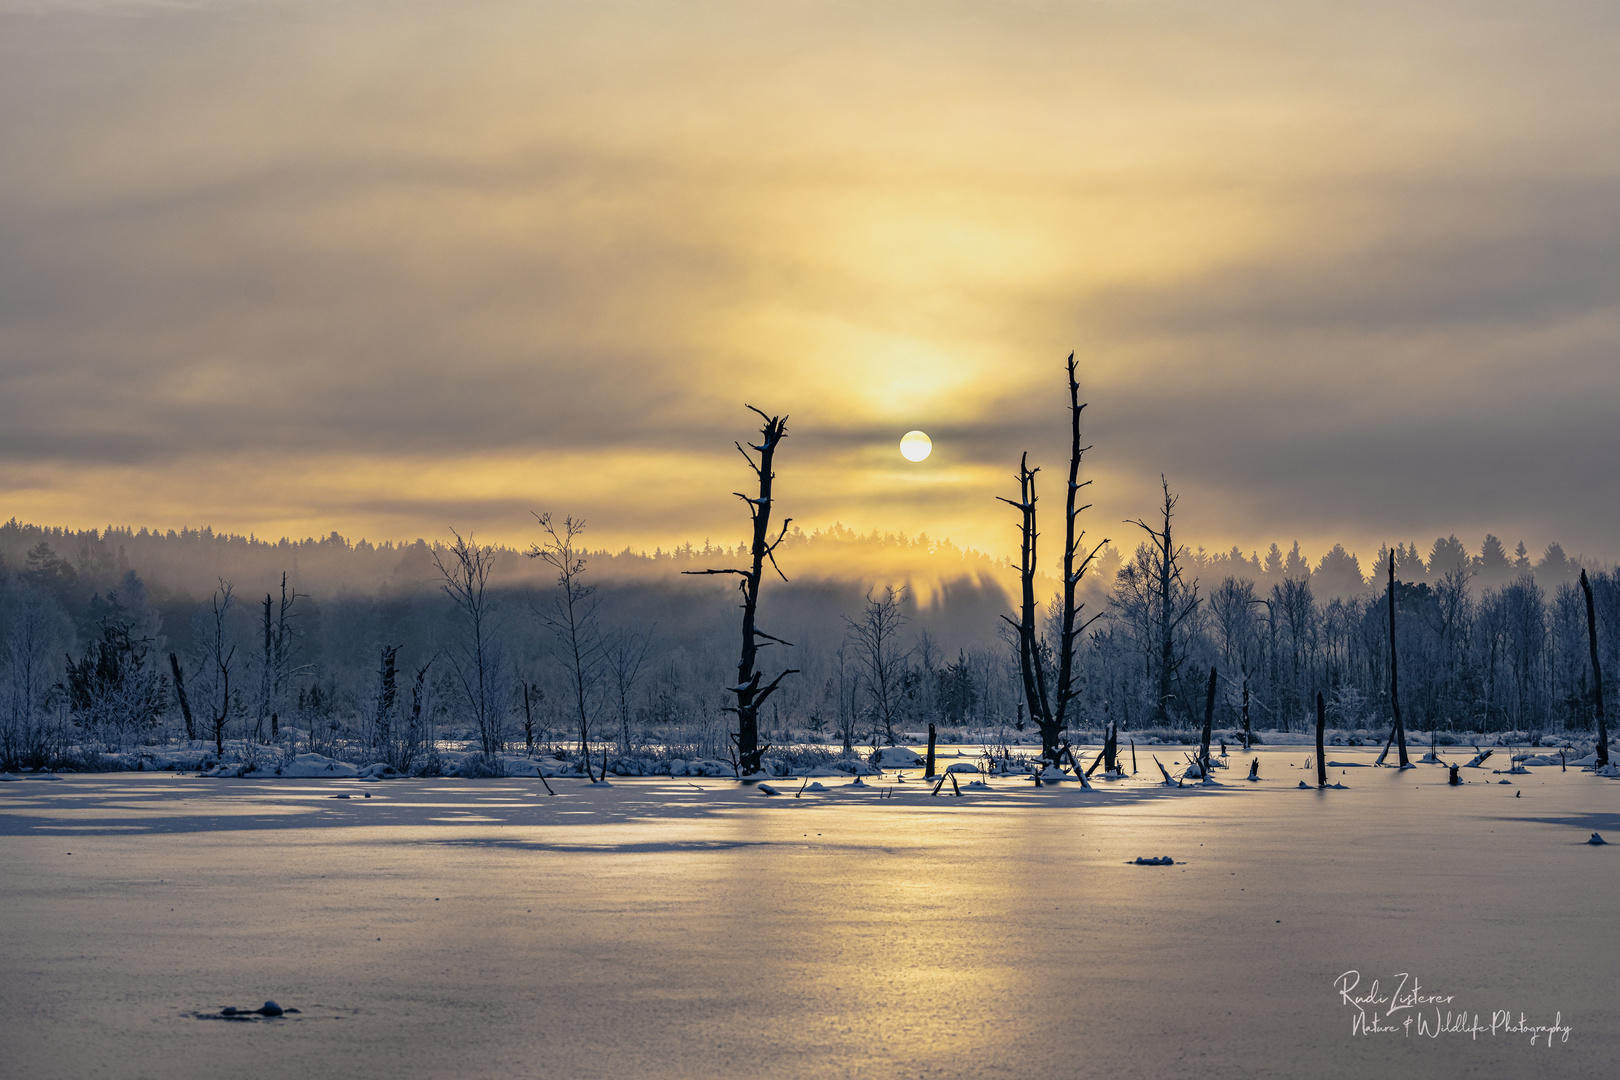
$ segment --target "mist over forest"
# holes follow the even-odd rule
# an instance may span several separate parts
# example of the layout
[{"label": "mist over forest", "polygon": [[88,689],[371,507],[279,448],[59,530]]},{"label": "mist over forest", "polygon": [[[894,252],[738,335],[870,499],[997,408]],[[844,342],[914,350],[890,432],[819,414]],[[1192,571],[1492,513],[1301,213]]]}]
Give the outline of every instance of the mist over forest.
[{"label": "mist over forest", "polygon": [[[583,674],[590,738],[614,741],[622,752],[675,740],[722,757],[728,721],[722,711],[736,662],[737,595],[731,579],[690,573],[746,563],[748,544],[579,552],[589,609],[587,671],[571,673],[545,616],[558,590],[555,569],[517,549],[462,545],[489,554],[490,633],[499,653],[496,717],[474,724],[453,657],[464,627],[445,587],[455,542],[372,543],[338,536],[272,542],[203,530],[68,530],[11,522],[0,527],[0,656],[4,660],[7,760],[26,760],[29,740],[54,715],[61,738],[92,736],[110,748],[182,733],[172,682],[175,664],[194,696],[219,698],[221,737],[269,739],[271,729],[301,731],[312,746],[374,741],[382,678],[414,684],[425,733],[476,738],[544,747],[581,741],[570,674]],[[1151,546],[1125,547],[1135,526],[1119,526],[1081,579],[1082,618],[1092,619],[1080,643],[1076,730],[1190,725],[1210,665],[1222,675],[1218,722],[1238,727],[1246,689],[1255,729],[1289,730],[1305,723],[1316,690],[1327,692],[1334,725],[1347,730],[1383,725],[1386,717],[1387,549],[1366,569],[1339,545],[1312,561],[1295,545],[1247,555],[1178,546],[1169,613],[1176,617],[1168,694],[1159,700],[1165,672],[1156,628],[1167,623]],[[776,556],[788,578],[765,582],[760,625],[788,643],[766,661],[799,671],[784,681],[762,723],[770,737],[875,746],[935,722],[961,738],[1025,730],[1012,613],[1020,569],[1010,561],[926,537],[862,534],[840,527],[787,534]],[[1393,550],[1409,724],[1418,730],[1583,729],[1592,718],[1577,564],[1554,542],[1535,558],[1488,535],[1474,552],[1452,535],[1423,548],[1403,541]],[[1591,567],[1607,670],[1619,671],[1620,591],[1613,571]],[[1043,649],[1055,635],[1057,580],[1042,575],[1036,590],[1048,608]],[[867,634],[875,617],[887,636],[875,650]]]}]

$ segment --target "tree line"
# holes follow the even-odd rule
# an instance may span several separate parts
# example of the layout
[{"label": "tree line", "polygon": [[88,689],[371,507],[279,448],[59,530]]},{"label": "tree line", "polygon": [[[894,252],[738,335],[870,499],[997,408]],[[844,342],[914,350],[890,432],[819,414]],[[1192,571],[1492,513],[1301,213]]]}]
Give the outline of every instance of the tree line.
[{"label": "tree line", "polygon": [[[221,575],[205,596],[151,589],[112,529],[59,555],[74,533],[0,525],[0,761],[8,767],[183,738],[224,751],[226,741],[422,766],[450,738],[492,757],[503,751],[569,753],[586,763],[604,753],[734,757],[751,764],[775,746],[819,741],[836,754],[909,739],[933,723],[951,740],[1039,738],[1045,752],[1084,731],[1186,729],[1203,722],[1207,671],[1218,671],[1213,713],[1220,726],[1299,731],[1312,722],[1318,692],[1335,727],[1372,730],[1390,724],[1388,591],[1374,589],[1338,545],[1313,567],[1298,551],[1213,556],[1180,543],[1170,483],[1156,513],[1121,525],[1146,538],[1125,558],[1110,542],[1083,543],[1078,392],[1070,357],[1072,448],[1056,581],[1036,561],[1035,470],[1025,459],[1014,499],[1026,548],[1011,566],[948,546],[872,537],[876,550],[936,560],[930,596],[902,581],[789,575],[798,556],[860,549],[854,533],[769,530],[768,494],[744,494],[756,529],[752,543],[641,555],[588,551],[585,522],[542,514],[527,552],[480,544],[470,537],[384,548],[330,538],[295,546],[200,534],[141,538],[141,544],[251,555],[312,551],[342,569],[343,552],[372,568],[373,588],[304,592],[293,570],[251,575],[262,593]],[[1414,731],[1589,730],[1596,706],[1577,565],[1554,543],[1536,564],[1489,536],[1474,554],[1453,537],[1381,550],[1373,570],[1393,568],[1402,709]],[[1612,568],[1590,574],[1601,667],[1619,671],[1620,581]],[[750,459],[758,486],[766,481],[757,454],[786,435],[765,430]],[[740,592],[686,572],[741,578]],[[762,596],[764,580],[779,555],[785,564]],[[782,661],[767,673],[759,661],[774,649]]]}]

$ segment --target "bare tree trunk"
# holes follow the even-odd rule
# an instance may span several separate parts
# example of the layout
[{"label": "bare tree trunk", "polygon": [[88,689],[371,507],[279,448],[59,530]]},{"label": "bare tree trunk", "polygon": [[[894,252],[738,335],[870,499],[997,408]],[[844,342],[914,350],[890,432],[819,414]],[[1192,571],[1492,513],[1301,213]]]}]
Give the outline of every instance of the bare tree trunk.
[{"label": "bare tree trunk", "polygon": [[1210,748],[1212,733],[1212,724],[1218,677],[1216,668],[1212,666],[1210,670],[1207,688],[1205,713],[1201,739],[1200,760],[1201,777],[1206,780],[1210,778]]},{"label": "bare tree trunk", "polygon": [[1580,583],[1584,593],[1589,642],[1590,660],[1593,676],[1595,710],[1597,729],[1596,767],[1601,768],[1609,764],[1608,737],[1604,704],[1601,672],[1599,662],[1593,593],[1584,568],[1580,575]]},{"label": "bare tree trunk", "polygon": [[761,445],[749,444],[760,456],[757,464],[739,444],[734,444],[757,475],[759,493],[756,499],[736,493],[749,507],[753,528],[750,569],[718,569],[682,572],[692,574],[733,574],[741,577],[739,588],[743,595],[742,639],[736,682],[729,690],[736,695],[737,706],[727,708],[738,717],[738,730],[732,738],[737,748],[739,775],[760,772],[762,755],[768,748],[759,743],[759,713],[762,706],[788,674],[798,673],[796,668],[782,671],[771,683],[761,686],[762,674],[754,669],[758,651],[764,644],[791,644],[757,628],[756,619],[764,563],[768,560],[783,580],[787,580],[774,560],[774,552],[784,537],[791,518],[784,518],[776,540],[769,539],[774,453],[781,439],[785,437],[785,416],[769,416],[753,406],[746,406],[763,420]]},{"label": "bare tree trunk", "polygon": [[1072,351],[1067,362],[1071,425],[1071,452],[1066,493],[1065,540],[1063,563],[1063,602],[1060,633],[1055,715],[1051,716],[1049,726],[1042,726],[1043,754],[1055,745],[1067,728],[1069,706],[1076,695],[1074,688],[1074,663],[1077,640],[1094,619],[1079,622],[1080,605],[1076,600],[1077,587],[1101,547],[1108,542],[1106,538],[1076,562],[1084,534],[1076,531],[1077,515],[1090,506],[1076,506],[1080,489],[1089,485],[1090,481],[1078,482],[1078,474],[1083,454],[1092,447],[1081,445],[1081,415],[1085,405],[1079,401],[1075,359]]},{"label": "bare tree trunk", "polygon": [[1393,735],[1398,747],[1399,767],[1404,768],[1410,764],[1399,702],[1397,661],[1395,606],[1395,559],[1392,551],[1389,562],[1388,603],[1390,648],[1390,694],[1393,717]]},{"label": "bare tree trunk", "polygon": [[1040,651],[1035,644],[1035,564],[1038,534],[1035,530],[1035,473],[1041,470],[1029,468],[1029,452],[1017,464],[1017,502],[995,495],[999,499],[1022,514],[1019,528],[1019,621],[1003,614],[1003,619],[1017,631],[1017,661],[1025,702],[1029,708],[1029,717],[1040,730],[1040,753],[1055,765],[1058,751],[1055,738],[1048,743],[1048,716],[1041,706],[1047,680],[1040,664]]},{"label": "bare tree trunk", "polygon": [[265,714],[271,711],[271,689],[273,684],[274,660],[273,650],[274,638],[272,617],[273,595],[267,592],[263,604],[263,652],[261,660],[261,685],[258,706],[255,710],[253,737],[255,742],[263,742]]},{"label": "bare tree trunk", "polygon": [[1022,512],[1020,553],[1021,597],[1020,618],[1016,623],[1007,615],[1002,618],[1017,630],[1021,681],[1030,717],[1042,734],[1042,756],[1056,765],[1058,749],[1058,731],[1048,703],[1044,672],[1036,635],[1036,607],[1034,584],[1037,562],[1037,530],[1035,474],[1040,470],[1028,468],[1026,452],[1021,458],[1017,479],[1021,485],[1018,502],[1002,497],[997,498]]},{"label": "bare tree trunk", "polygon": [[1325,787],[1327,782],[1324,745],[1325,739],[1325,701],[1322,693],[1318,691],[1317,698],[1316,750],[1317,762],[1318,786]]},{"label": "bare tree trunk", "polygon": [[174,675],[176,693],[181,709],[185,724],[188,740],[196,740],[196,734],[191,707],[184,686],[183,673],[175,653],[170,652],[169,656],[172,671]]},{"label": "bare tree trunk", "polygon": [[1243,672],[1242,689],[1242,717],[1244,728],[1244,749],[1247,753],[1251,748],[1251,732],[1250,699],[1248,675],[1246,667]]},{"label": "bare tree trunk", "polygon": [[522,684],[522,688],[524,711],[524,725],[526,754],[532,758],[534,748],[533,735],[533,722],[531,704],[531,685],[525,680]]},{"label": "bare tree trunk", "polygon": [[[397,765],[393,744],[392,717],[396,709],[397,691],[396,658],[399,647],[385,644],[381,649],[378,676],[379,680],[373,725],[373,738],[376,748],[383,756],[383,760],[392,765]],[[267,597],[267,623],[268,627],[268,601]]]},{"label": "bare tree trunk", "polygon": [[928,725],[928,737],[927,752],[925,762],[925,778],[931,778],[935,775],[936,761],[936,726],[931,721]]}]

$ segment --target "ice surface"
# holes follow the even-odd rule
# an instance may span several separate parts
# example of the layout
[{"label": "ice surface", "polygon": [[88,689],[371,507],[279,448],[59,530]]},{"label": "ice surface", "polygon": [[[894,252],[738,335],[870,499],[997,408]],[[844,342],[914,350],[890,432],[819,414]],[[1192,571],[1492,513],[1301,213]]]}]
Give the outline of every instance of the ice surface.
[{"label": "ice surface", "polygon": [[[0,1077],[36,1078],[375,1077],[739,1078],[744,1077],[1610,1077],[1620,1049],[1614,853],[1586,841],[1620,827],[1620,783],[1575,769],[1537,768],[1510,788],[1482,776],[1449,788],[1444,767],[1360,769],[1354,788],[1321,792],[1297,753],[1262,748],[1259,783],[1166,788],[1155,769],[1101,789],[1005,782],[958,799],[923,784],[840,785],[810,798],[765,798],[735,781],[635,777],[605,788],[577,780],[496,780],[208,779],[153,772],[70,776],[0,785]],[[1352,1011],[1333,984],[1349,971],[1389,991],[1405,979],[1490,1023],[1492,1009],[1571,1027],[1569,1040],[1531,1046],[1528,1034],[1352,1034]],[[270,999],[289,1013],[240,1023],[204,1023],[198,1016]],[[1131,864],[1143,852],[1173,853],[1176,864],[1147,872]],[[1379,750],[1350,748],[1344,760],[1369,763]]]}]

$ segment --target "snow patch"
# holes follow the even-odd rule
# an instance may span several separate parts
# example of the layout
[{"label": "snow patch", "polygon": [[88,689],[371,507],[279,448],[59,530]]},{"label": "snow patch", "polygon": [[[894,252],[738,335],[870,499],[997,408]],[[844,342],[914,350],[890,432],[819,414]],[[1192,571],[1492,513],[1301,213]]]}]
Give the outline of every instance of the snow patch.
[{"label": "snow patch", "polygon": [[[360,771],[353,765],[319,754],[308,753],[295,756],[291,761],[279,767],[277,774],[284,777],[297,778],[348,778],[358,776]],[[213,772],[203,774],[214,775],[219,771],[217,767]]]},{"label": "snow patch", "polygon": [[871,756],[871,763],[881,768],[912,768],[923,767],[927,760],[909,747],[902,746],[888,746],[876,750]]}]

